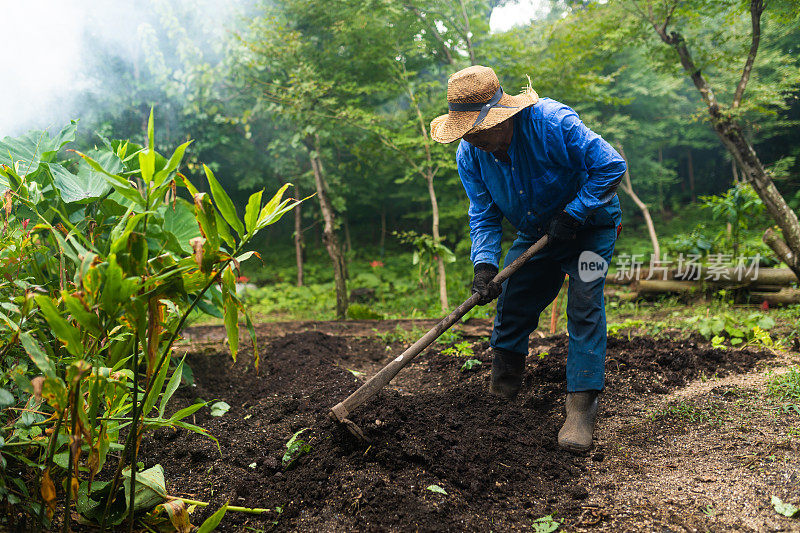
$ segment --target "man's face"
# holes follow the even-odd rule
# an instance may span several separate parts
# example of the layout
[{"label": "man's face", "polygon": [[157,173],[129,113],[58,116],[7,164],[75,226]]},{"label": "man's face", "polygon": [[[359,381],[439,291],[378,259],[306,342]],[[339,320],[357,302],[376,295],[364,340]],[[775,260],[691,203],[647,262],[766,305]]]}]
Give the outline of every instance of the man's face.
[{"label": "man's face", "polygon": [[513,132],[513,119],[509,118],[491,128],[470,133],[464,135],[463,139],[480,149],[490,153],[502,151],[506,151],[510,145]]}]

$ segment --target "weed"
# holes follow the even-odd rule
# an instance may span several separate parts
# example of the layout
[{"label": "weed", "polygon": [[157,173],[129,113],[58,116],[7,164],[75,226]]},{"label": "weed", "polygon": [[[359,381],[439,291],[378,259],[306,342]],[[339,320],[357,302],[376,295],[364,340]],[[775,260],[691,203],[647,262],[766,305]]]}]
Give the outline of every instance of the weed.
[{"label": "weed", "polygon": [[294,433],[286,444],[287,451],[284,454],[282,458],[282,463],[284,468],[288,468],[300,457],[310,452],[312,448],[310,444],[300,438],[301,434],[311,428],[304,428]]},{"label": "weed", "polygon": [[743,317],[738,317],[729,312],[719,312],[709,316],[707,309],[706,315],[700,314],[685,319],[685,324],[691,326],[707,339],[711,340],[712,346],[722,348],[726,338],[731,346],[756,344],[766,346],[772,346],[773,342],[767,331],[775,325],[775,321],[771,317],[758,313],[752,313]]},{"label": "weed", "polygon": [[551,533],[555,531],[559,528],[563,521],[560,521],[553,518],[553,515],[548,515],[534,520],[533,525],[533,529],[534,533]]},{"label": "weed", "polygon": [[451,329],[446,331],[438,338],[436,342],[440,344],[450,344],[454,343],[458,341],[463,337],[462,333],[456,330]]},{"label": "weed", "polygon": [[465,361],[460,370],[461,372],[465,372],[473,369],[480,365],[482,365],[482,362],[476,359],[469,359]]},{"label": "weed", "polygon": [[783,408],[785,412],[794,411],[800,415],[800,367],[792,367],[787,372],[780,374],[769,373],[768,378],[767,387],[769,393],[780,401],[785,403]]},{"label": "weed", "polygon": [[463,341],[458,343],[457,343],[451,347],[446,348],[441,351],[443,355],[463,357],[474,357],[474,351],[469,341]]}]

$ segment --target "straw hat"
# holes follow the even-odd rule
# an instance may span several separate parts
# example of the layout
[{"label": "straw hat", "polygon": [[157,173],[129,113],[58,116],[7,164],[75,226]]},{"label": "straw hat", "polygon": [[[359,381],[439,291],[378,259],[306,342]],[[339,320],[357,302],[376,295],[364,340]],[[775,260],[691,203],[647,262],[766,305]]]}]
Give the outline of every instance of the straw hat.
[{"label": "straw hat", "polygon": [[491,128],[538,101],[538,94],[529,86],[520,95],[512,96],[504,93],[493,69],[479,65],[475,65],[452,74],[448,80],[447,97],[449,113],[435,118],[431,123],[430,129],[432,139],[440,143],[450,143],[471,132]]}]

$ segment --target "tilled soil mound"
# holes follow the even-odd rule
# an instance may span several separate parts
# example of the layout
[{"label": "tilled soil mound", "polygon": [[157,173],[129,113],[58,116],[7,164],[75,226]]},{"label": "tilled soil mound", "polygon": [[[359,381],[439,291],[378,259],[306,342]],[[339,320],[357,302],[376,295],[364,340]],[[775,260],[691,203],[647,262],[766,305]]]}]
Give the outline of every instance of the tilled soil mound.
[{"label": "tilled soil mound", "polygon": [[[172,409],[177,409],[200,399],[225,401],[232,407],[223,417],[210,417],[208,408],[197,412],[194,422],[210,431],[219,441],[220,451],[212,440],[183,431],[160,430],[143,443],[140,458],[148,467],[159,462],[165,469],[171,493],[212,502],[212,506],[196,511],[191,521],[198,523],[226,501],[233,505],[282,509],[261,515],[228,513],[219,528],[225,531],[259,530],[378,531],[500,531],[530,527],[534,519],[555,512],[566,524],[575,524],[583,511],[581,503],[594,488],[577,483],[588,461],[602,461],[604,453],[596,448],[585,458],[564,452],[556,446],[556,435],[562,420],[567,342],[565,335],[533,340],[523,391],[514,402],[503,402],[487,394],[491,358],[486,342],[474,343],[475,358],[483,362],[476,370],[460,372],[464,358],[442,354],[439,348],[429,350],[396,378],[396,382],[351,416],[373,442],[363,447],[328,419],[328,410],[356,389],[365,376],[355,377],[362,368],[369,374],[403,350],[399,345],[388,349],[379,340],[348,338],[311,332],[281,336],[262,348],[259,373],[254,371],[251,356],[243,353],[234,365],[228,353],[192,354],[187,360],[194,372],[195,386],[180,388]],[[609,338],[607,364],[607,388],[602,400],[601,419],[621,404],[645,395],[663,394],[693,378],[745,371],[770,354],[753,350],[714,350],[693,340],[636,338]],[[306,427],[299,437],[310,445],[310,451],[287,467],[281,462],[290,436]],[[433,485],[443,488],[448,494],[428,490]]]}]

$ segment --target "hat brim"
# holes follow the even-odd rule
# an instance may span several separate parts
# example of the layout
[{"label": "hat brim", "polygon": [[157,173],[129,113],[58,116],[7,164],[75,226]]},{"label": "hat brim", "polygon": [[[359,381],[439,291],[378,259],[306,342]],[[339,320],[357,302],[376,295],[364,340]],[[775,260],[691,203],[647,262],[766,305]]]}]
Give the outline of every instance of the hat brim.
[{"label": "hat brim", "polygon": [[430,127],[431,138],[437,142],[446,144],[454,142],[470,132],[488,129],[511,117],[525,108],[535,104],[538,100],[538,94],[530,88],[524,92],[515,96],[504,94],[498,103],[506,107],[494,107],[490,109],[484,120],[476,127],[472,127],[479,114],[479,111],[461,112],[451,111],[447,114],[439,116],[432,121]]}]

